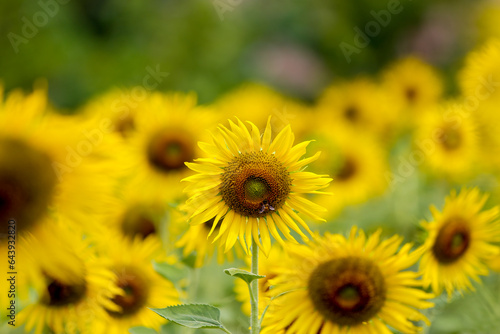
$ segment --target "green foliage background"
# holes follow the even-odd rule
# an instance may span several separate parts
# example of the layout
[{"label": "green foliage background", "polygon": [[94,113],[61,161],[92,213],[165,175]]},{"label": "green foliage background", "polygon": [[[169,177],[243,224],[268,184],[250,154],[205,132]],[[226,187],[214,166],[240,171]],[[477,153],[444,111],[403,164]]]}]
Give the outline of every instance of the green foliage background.
[{"label": "green foliage background", "polygon": [[[371,12],[387,9],[387,0],[331,1],[320,0],[274,1],[253,0],[227,1],[231,9],[219,16],[215,0],[129,0],[72,0],[58,6],[57,13],[25,44],[20,44],[17,54],[8,37],[9,32],[22,35],[24,17],[33,23],[33,16],[41,10],[40,1],[0,0],[0,77],[7,91],[19,87],[29,91],[37,78],[48,79],[50,99],[58,107],[70,112],[91,98],[113,87],[129,87],[141,84],[148,67],[157,67],[170,75],[157,87],[161,90],[196,91],[201,103],[208,103],[244,82],[251,81],[264,82],[287,94],[312,102],[326,85],[340,78],[351,78],[364,73],[375,74],[396,58],[413,52],[439,68],[445,75],[448,95],[456,92],[455,75],[465,55],[476,44],[475,21],[480,2],[444,0],[401,0],[402,12],[392,16],[389,24],[358,54],[353,54],[351,63],[347,62],[339,46],[341,42],[353,43],[355,26],[362,28],[374,18]],[[440,207],[449,189],[443,183],[426,186],[417,174],[394,192],[363,206],[346,210],[335,223],[312,227],[319,231],[345,232],[353,221],[370,231],[383,224],[386,236],[396,232],[414,240],[418,221],[429,217],[428,205],[432,203]],[[429,315],[434,322],[428,333],[495,333],[500,317],[499,275],[488,278],[479,292],[449,304],[445,300]],[[247,318],[240,312],[240,304],[234,300],[233,279],[224,274],[220,266],[213,264],[193,273],[195,281],[203,277],[204,284],[198,285],[197,302],[209,303],[222,308],[222,321],[235,333],[245,333]],[[299,84],[284,73],[273,68],[300,63]],[[169,324],[164,333],[186,332]],[[240,262],[225,267],[243,267],[245,263]]]},{"label": "green foliage background", "polygon": [[[388,25],[381,30],[359,54],[354,54],[351,63],[347,63],[339,47],[342,41],[352,44],[355,33],[353,27],[362,28],[373,19],[371,11],[377,12],[387,8],[389,0],[329,1],[317,0],[271,1],[228,0],[225,11],[218,0],[154,0],[150,1],[88,0],[70,0],[61,5],[57,0],[21,1],[1,0],[0,5],[0,73],[7,90],[18,87],[30,90],[36,78],[48,78],[50,97],[57,106],[64,108],[75,108],[91,97],[115,86],[132,86],[140,84],[147,73],[145,68],[158,66],[171,75],[157,88],[165,90],[197,91],[201,102],[209,102],[240,83],[247,81],[266,82],[290,94],[309,100],[314,98],[324,86],[339,77],[351,77],[360,73],[375,73],[396,57],[411,52],[419,53],[448,73],[453,73],[471,42],[467,35],[471,33],[470,14],[477,5],[467,1],[400,0],[401,13],[392,16]],[[303,76],[301,88],[287,83],[286,79],[269,73],[269,53],[284,57],[297,53],[312,69]],[[40,3],[57,3],[57,9],[45,25],[40,26],[35,36],[20,44],[16,53],[8,37],[9,32],[23,37],[24,16],[31,23],[35,14],[43,9]],[[427,47],[433,49],[430,53],[414,45],[415,37],[423,35],[431,24],[460,35],[443,48],[436,35],[429,31]]]}]

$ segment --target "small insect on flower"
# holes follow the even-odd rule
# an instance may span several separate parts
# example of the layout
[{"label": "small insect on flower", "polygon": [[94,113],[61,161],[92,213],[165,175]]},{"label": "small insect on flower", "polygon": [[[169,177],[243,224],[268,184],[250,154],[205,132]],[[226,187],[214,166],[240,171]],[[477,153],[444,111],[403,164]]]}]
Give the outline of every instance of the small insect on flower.
[{"label": "small insect on flower", "polygon": [[271,211],[275,211],[274,207],[269,204],[265,199],[260,205],[259,212],[259,214],[263,214],[263,213]]},{"label": "small insect on flower", "polygon": [[329,185],[331,179],[326,176],[304,171],[305,167],[319,157],[319,152],[312,157],[301,159],[309,142],[303,142],[293,146],[294,135],[289,124],[272,140],[271,118],[270,117],[262,137],[258,127],[249,121],[250,129],[238,119],[236,124],[229,120],[230,129],[221,124],[217,132],[212,135],[212,143],[199,142],[199,146],[208,156],[197,160],[193,163],[186,162],[186,166],[198,173],[183,180],[191,183],[184,190],[190,197],[186,203],[193,213],[190,217],[190,225],[199,225],[213,219],[211,232],[219,231],[214,241],[220,239],[225,246],[225,252],[229,251],[238,240],[247,253],[253,239],[267,255],[271,247],[271,235],[280,243],[284,242],[278,230],[290,241],[296,241],[290,233],[290,228],[298,233],[304,240],[308,240],[299,225],[310,234],[313,234],[300,214],[315,220],[324,220],[318,214],[327,210],[302,196],[306,194],[325,194],[320,191]]}]

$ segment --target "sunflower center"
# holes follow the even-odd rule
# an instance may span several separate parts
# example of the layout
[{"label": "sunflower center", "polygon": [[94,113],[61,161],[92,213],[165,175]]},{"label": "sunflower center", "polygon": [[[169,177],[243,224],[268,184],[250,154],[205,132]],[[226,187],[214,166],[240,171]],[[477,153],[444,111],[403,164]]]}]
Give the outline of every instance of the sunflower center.
[{"label": "sunflower center", "polygon": [[359,117],[359,112],[357,107],[353,106],[348,106],[344,111],[344,116],[348,121],[355,122]]},{"label": "sunflower center", "polygon": [[321,264],[313,271],[309,279],[309,295],[317,311],[321,313],[325,318],[341,326],[353,326],[369,320],[377,314],[384,304],[386,297],[386,287],[384,278],[378,266],[369,260],[355,257],[345,257],[347,258],[334,259]]},{"label": "sunflower center", "polygon": [[[56,176],[51,165],[52,161],[47,155],[19,140],[7,138],[0,138],[0,221],[5,222],[10,219],[15,219],[18,225],[18,230],[24,230],[29,228],[36,223],[46,210],[52,199],[57,182]],[[7,234],[7,224],[2,223],[0,226],[0,233]]]},{"label": "sunflower center", "polygon": [[448,128],[443,131],[439,138],[439,140],[443,147],[448,151],[452,151],[458,149],[461,145],[462,141],[462,137],[459,131],[456,130],[451,128]]},{"label": "sunflower center", "polygon": [[337,180],[342,181],[348,180],[349,179],[356,174],[357,170],[357,166],[355,162],[351,158],[347,157],[344,161],[340,168],[337,172],[336,174]]},{"label": "sunflower center", "polygon": [[405,92],[406,99],[411,103],[412,103],[416,100],[417,96],[417,90],[413,87],[408,87]]},{"label": "sunflower center", "polygon": [[117,295],[111,300],[117,305],[121,307],[121,311],[114,311],[106,310],[110,315],[116,318],[126,317],[136,313],[146,304],[148,292],[147,287],[147,282],[133,271],[128,269],[125,269],[118,275],[117,286],[123,290],[123,295]]},{"label": "sunflower center", "polygon": [[466,222],[459,218],[455,218],[448,221],[439,231],[432,249],[434,255],[439,262],[443,264],[449,264],[454,262],[464,255],[470,244],[471,235],[470,234],[470,230],[467,225]]},{"label": "sunflower center", "polygon": [[115,131],[119,133],[122,137],[127,138],[130,134],[130,133],[136,129],[136,127],[134,119],[131,115],[128,115],[124,117],[119,119],[115,122]]},{"label": "sunflower center", "polygon": [[251,177],[246,180],[244,185],[245,193],[245,197],[250,201],[254,201],[261,202],[267,199],[269,192],[269,188],[267,184],[264,179],[258,178],[253,178]]},{"label": "sunflower center", "polygon": [[175,170],[180,170],[185,168],[184,161],[191,161],[194,157],[194,146],[191,139],[187,134],[179,132],[175,130],[166,129],[157,133],[152,139],[149,144],[148,151],[148,159],[151,165],[161,172],[167,172]]},{"label": "sunflower center", "polygon": [[143,207],[139,206],[135,206],[126,211],[123,217],[121,226],[124,234],[133,237],[137,235],[142,236],[142,238],[145,238],[151,234],[155,234],[156,230],[155,224],[151,214]]},{"label": "sunflower center", "polygon": [[225,169],[222,175],[222,181],[220,189],[223,199],[228,206],[236,212],[245,216],[260,217],[264,216],[270,212],[278,209],[283,205],[290,191],[291,183],[291,179],[287,170],[274,156],[261,151],[242,154],[234,158]]},{"label": "sunflower center", "polygon": [[50,284],[48,284],[47,289],[47,297],[44,298],[43,302],[47,305],[55,307],[62,307],[73,304],[77,303],[84,298],[86,291],[86,284],[68,285],[60,282],[56,280],[52,280]]}]

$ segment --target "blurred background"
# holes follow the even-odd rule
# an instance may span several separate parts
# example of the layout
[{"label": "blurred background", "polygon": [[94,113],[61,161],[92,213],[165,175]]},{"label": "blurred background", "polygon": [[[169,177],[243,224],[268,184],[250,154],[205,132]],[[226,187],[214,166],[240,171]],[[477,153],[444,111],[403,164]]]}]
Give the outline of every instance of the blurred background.
[{"label": "blurred background", "polygon": [[[432,103],[460,95],[457,73],[464,67],[466,55],[491,37],[500,37],[500,1],[432,0],[284,1],[230,0],[128,0],[48,0],[16,1],[0,0],[0,79],[7,93],[18,87],[31,92],[34,84],[40,78],[47,79],[50,102],[62,113],[73,113],[94,97],[117,88],[143,87],[161,91],[196,92],[200,104],[208,104],[248,82],[258,82],[304,103],[318,109],[329,107],[327,99],[320,99],[326,87],[361,75],[376,76],[400,58],[413,55],[435,68],[444,82],[443,93]],[[385,237],[398,233],[413,241],[422,241],[424,237],[418,234],[418,221],[431,218],[429,204],[441,208],[451,188],[467,185],[494,192],[487,205],[497,205],[500,194],[498,186],[499,162],[495,161],[495,176],[477,171],[469,178],[457,182],[438,177],[433,179],[420,171],[405,177],[405,181],[389,191],[386,182],[380,193],[342,206],[328,224],[311,226],[316,231],[346,232],[355,223],[370,231],[383,225]],[[491,329],[500,326],[500,282],[498,274],[486,278],[479,292],[449,304],[446,297],[439,297],[436,308],[427,313],[434,323],[427,333],[479,333],[492,334]],[[222,273],[221,266],[211,263],[196,274],[195,281],[201,281],[196,301],[223,306],[223,317],[235,334],[246,332],[246,318],[234,297],[233,280]],[[394,174],[401,166],[400,157],[412,154],[412,136],[408,130],[413,125],[404,124],[405,128],[385,137],[385,128],[376,130]],[[161,333],[187,332],[168,324]],[[297,138],[309,139],[307,131],[297,126]],[[381,177],[375,173],[360,181],[371,186],[370,181]],[[240,106],[226,101],[228,106],[224,116]],[[262,107],[266,112],[284,106],[280,99],[272,108]],[[481,147],[481,160],[491,154]],[[404,118],[387,120],[392,125]],[[330,167],[325,160],[317,165]],[[22,333],[23,329],[15,329],[11,333]],[[237,264],[241,268],[245,263],[240,260]],[[253,96],[246,101],[250,107]],[[300,113],[291,109],[292,116]],[[352,140],[336,139],[343,143]],[[420,114],[412,114],[416,120]]]},{"label": "blurred background", "polygon": [[[375,19],[371,11],[387,10],[389,0],[335,1],[310,0],[306,1],[188,0],[119,1],[115,0],[61,0],[13,1],[1,0],[0,5],[1,20],[0,25],[0,74],[7,91],[17,86],[30,90],[36,78],[48,78],[50,98],[57,107],[67,109],[79,106],[91,97],[112,87],[137,86],[147,73],[146,67],[157,68],[170,74],[159,86],[159,90],[197,91],[201,103],[210,102],[223,93],[243,82],[257,81],[269,84],[281,91],[310,101],[328,84],[339,77],[348,78],[360,73],[375,73],[393,59],[406,54],[416,54],[442,70],[449,77],[456,71],[465,53],[480,37],[477,23],[488,1],[448,1],[412,0],[393,1],[400,12],[391,16],[388,22],[360,53],[354,53],[349,64],[340,47],[341,42],[352,44],[356,35],[355,26],[364,29],[365,24]],[[449,78],[447,92],[454,92],[453,78]]]}]

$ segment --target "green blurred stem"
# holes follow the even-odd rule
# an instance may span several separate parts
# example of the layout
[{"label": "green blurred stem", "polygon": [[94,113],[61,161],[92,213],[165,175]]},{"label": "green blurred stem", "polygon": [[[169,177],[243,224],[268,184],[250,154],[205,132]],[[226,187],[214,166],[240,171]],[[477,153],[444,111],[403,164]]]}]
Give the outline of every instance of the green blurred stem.
[{"label": "green blurred stem", "polygon": [[[251,327],[251,334],[257,334],[260,332],[259,315],[258,305],[259,301],[258,284],[258,280],[256,279],[250,283],[251,301],[251,317],[250,321]],[[251,250],[252,254],[251,273],[258,275],[258,255],[259,249],[254,239],[252,237],[252,243]]]},{"label": "green blurred stem", "polygon": [[[200,268],[195,267],[190,269],[188,278],[187,299],[187,303],[194,303],[197,301],[197,297],[200,279]],[[184,327],[184,329],[183,333],[186,334],[193,334],[195,331],[195,329]]]}]

